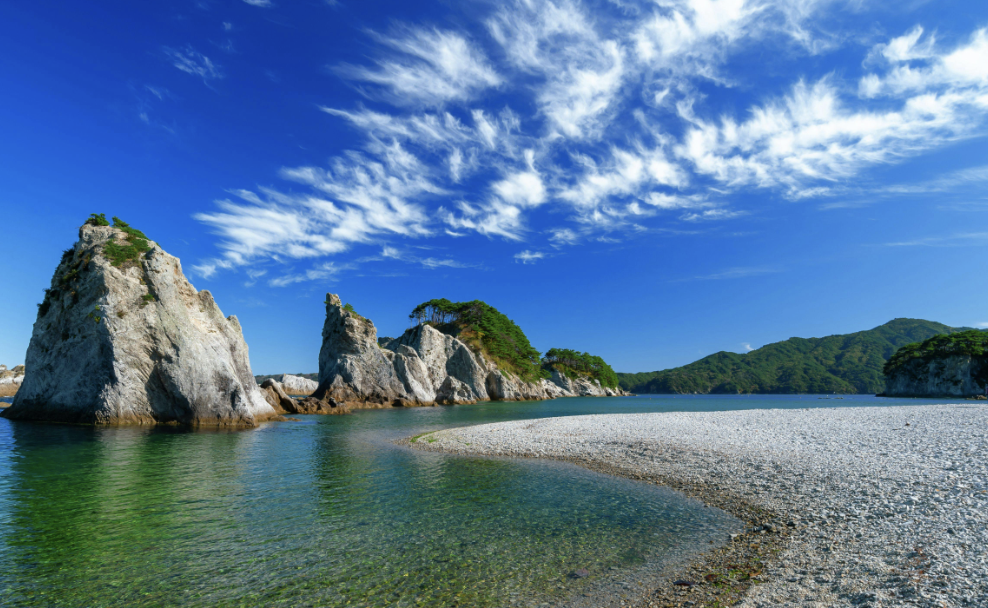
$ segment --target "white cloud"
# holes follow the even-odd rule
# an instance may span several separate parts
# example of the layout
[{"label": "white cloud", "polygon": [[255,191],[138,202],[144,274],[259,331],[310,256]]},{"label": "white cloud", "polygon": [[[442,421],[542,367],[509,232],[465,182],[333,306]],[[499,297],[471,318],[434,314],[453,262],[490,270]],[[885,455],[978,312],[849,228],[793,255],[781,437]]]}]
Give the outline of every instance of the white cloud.
[{"label": "white cloud", "polygon": [[980,322],[975,324],[975,327],[982,328],[988,328],[988,322]]},{"label": "white cloud", "polygon": [[558,228],[550,231],[551,235],[550,240],[555,246],[572,245],[577,243],[580,237],[574,230],[566,228]]},{"label": "white cloud", "polygon": [[449,268],[470,268],[474,266],[453,259],[447,258],[428,257],[422,258],[409,251],[404,250],[391,246],[384,246],[379,256],[372,258],[367,258],[363,261],[371,261],[394,260],[412,264],[416,264],[428,269]]},{"label": "white cloud", "polygon": [[223,77],[220,67],[212,62],[209,58],[195,50],[190,44],[180,49],[164,47],[163,51],[167,58],[171,61],[173,66],[182,71],[200,77],[207,85],[210,80],[219,79]]},{"label": "white cloud", "polygon": [[773,267],[761,266],[763,267],[737,267],[728,269],[721,272],[705,275],[696,276],[690,279],[684,280],[719,280],[738,279],[777,273],[781,272],[781,269]]},{"label": "white cloud", "polygon": [[310,281],[335,281],[341,273],[348,270],[352,270],[355,266],[351,264],[337,264],[334,262],[324,262],[300,274],[286,275],[270,280],[269,285],[276,287],[283,287],[298,283]]},{"label": "white cloud", "polygon": [[880,192],[900,194],[914,194],[951,191],[963,186],[988,184],[988,165],[976,167],[972,167],[952,172],[934,179],[912,184],[900,184],[881,187]]},{"label": "white cloud", "polygon": [[553,132],[567,138],[599,137],[609,115],[613,110],[626,74],[625,48],[618,41],[602,39],[594,29],[591,19],[578,4],[564,0],[556,2],[545,0],[517,0],[499,10],[488,22],[491,35],[503,48],[515,68],[541,76],[545,81],[536,88],[535,95],[542,112],[548,118]]},{"label": "white cloud", "polygon": [[267,270],[259,269],[247,269],[246,273],[250,279],[243,284],[247,287],[250,287],[256,284],[257,280],[267,274]]},{"label": "white cloud", "polygon": [[349,65],[339,67],[340,72],[350,79],[372,83],[387,90],[386,99],[395,105],[422,104],[430,106],[452,101],[466,101],[485,89],[499,86],[503,81],[490,65],[486,57],[463,36],[457,33],[435,29],[406,28],[387,36],[377,35],[377,41],[397,52],[385,58],[378,58],[375,68]]},{"label": "white cloud", "polygon": [[[759,89],[757,74],[746,85],[760,100],[739,106],[734,91],[737,61],[757,71],[743,52],[787,50],[793,73],[806,73],[799,60],[853,35],[823,33],[821,19],[833,0],[612,0],[623,9],[616,13],[591,10],[597,5],[569,0],[512,0],[479,8],[484,28],[441,29],[397,24],[388,35],[370,32],[377,49],[365,65],[342,65],[337,70],[375,105],[319,109],[344,121],[362,136],[362,143],[332,159],[327,168],[309,165],[280,171],[295,188],[255,188],[218,203],[216,211],[197,215],[221,236],[221,256],[196,266],[203,275],[265,259],[288,261],[328,257],[355,248],[440,235],[464,238],[478,234],[515,241],[540,239],[522,253],[580,243],[619,240],[625,233],[676,230],[651,224],[731,220],[755,211],[730,208],[725,202],[737,193],[769,189],[795,200],[831,197],[852,190],[845,182],[878,165],[891,164],[984,132],[988,106],[988,33],[983,28],[949,49],[920,25],[857,56],[868,73],[858,83],[844,81],[840,64],[830,76],[815,75],[777,88]],[[190,47],[166,50],[175,67],[208,81],[222,76],[220,68]],[[975,169],[919,184],[892,186],[888,192],[947,190],[982,179]],[[408,260],[426,267],[453,267],[454,259],[413,257]]]},{"label": "white cloud", "polygon": [[514,255],[515,260],[524,264],[531,264],[544,258],[545,254],[542,252],[536,252],[525,250]]},{"label": "white cloud", "polygon": [[650,205],[663,210],[684,209],[693,209],[713,206],[703,195],[687,195],[671,194],[660,192],[653,192],[645,196],[643,200]]},{"label": "white cloud", "polygon": [[433,114],[425,113],[408,117],[403,117],[367,110],[353,112],[325,107],[319,107],[323,112],[346,119],[354,126],[370,136],[381,139],[414,140],[419,143],[430,146],[437,145],[458,145],[463,144],[475,138],[475,134],[449,112]]},{"label": "white cloud", "polygon": [[696,119],[676,151],[680,157],[691,162],[698,173],[707,175],[728,186],[784,187],[794,199],[806,194],[819,194],[815,184],[821,180],[830,181],[851,176],[868,166],[917,154],[966,134],[988,109],[988,97],[980,102],[965,93],[950,91],[939,94],[925,94],[905,99],[897,109],[879,111],[853,109],[843,102],[835,85],[827,78],[810,85],[800,81],[786,97],[752,109],[750,118],[741,124],[723,116],[718,123]]},{"label": "white cloud", "polygon": [[747,352],[751,352],[751,351],[755,350],[751,345],[751,344],[746,342],[741,344],[742,348]]},{"label": "white cloud", "polygon": [[948,92],[955,94],[966,93],[969,97],[968,103],[979,103],[986,106],[985,96],[988,92],[988,29],[981,29],[974,32],[968,42],[948,52],[937,52],[934,37],[929,35],[923,43],[918,44],[924,30],[918,26],[902,37],[894,39],[886,45],[877,45],[872,52],[872,57],[881,56],[886,60],[890,69],[885,75],[870,73],[863,77],[859,84],[859,93],[862,97],[897,96],[907,93],[918,94],[934,91],[941,92],[941,87],[949,87]]},{"label": "white cloud", "polygon": [[660,149],[649,150],[642,148],[635,150],[612,148],[606,162],[599,164],[587,157],[577,159],[585,168],[574,183],[560,192],[560,198],[569,202],[586,214],[609,202],[635,195],[644,197],[647,202],[652,195],[643,191],[659,186],[681,187],[686,185],[688,181],[686,174],[666,157],[665,152]]},{"label": "white cloud", "polygon": [[699,71],[703,75],[709,75],[710,67],[699,64],[713,61],[711,56],[722,52],[720,47],[748,34],[751,29],[744,27],[753,16],[764,11],[764,4],[739,0],[693,0],[685,2],[667,2],[658,0],[652,15],[639,26],[633,35],[636,51],[641,60],[654,67],[677,71],[686,69],[693,74]]},{"label": "white cloud", "polygon": [[492,184],[492,190],[501,200],[509,204],[520,207],[534,207],[540,205],[546,201],[546,190],[541,178],[536,171],[524,171],[510,174],[506,178]]},{"label": "white cloud", "polygon": [[449,259],[440,259],[430,257],[418,261],[423,266],[430,269],[443,268],[465,268],[467,265],[455,260]]},{"label": "white cloud", "polygon": [[243,2],[253,6],[265,8],[269,8],[275,6],[271,0],[243,0]]},{"label": "white cloud", "polygon": [[413,156],[396,144],[378,150],[384,162],[372,160],[356,153],[334,159],[329,169],[306,167],[282,170],[283,177],[311,187],[317,194],[284,194],[268,188],[260,188],[262,196],[252,191],[240,190],[232,192],[238,200],[217,201],[218,211],[196,214],[195,218],[211,226],[223,239],[219,245],[224,254],[221,259],[200,266],[197,271],[208,277],[218,268],[229,268],[248,264],[260,257],[283,259],[314,258],[343,252],[358,243],[369,243],[382,236],[395,235],[415,238],[431,234],[425,209],[413,201],[423,195],[442,192],[428,178],[429,171]]},{"label": "white cloud", "polygon": [[734,211],[723,209],[709,209],[703,211],[684,214],[681,219],[691,222],[713,220],[725,220],[740,217],[747,214],[742,211]]},{"label": "white cloud", "polygon": [[884,246],[891,247],[949,247],[982,246],[988,245],[988,232],[981,232],[979,233],[961,233],[947,236],[927,237],[906,241],[884,243]]},{"label": "white cloud", "polygon": [[170,97],[170,92],[165,88],[148,85],[145,85],[143,88],[154,96],[159,100],[164,100],[166,97]]},{"label": "white cloud", "polygon": [[920,59],[926,59],[932,57],[935,44],[935,36],[931,34],[923,44],[918,43],[924,32],[924,28],[917,26],[904,35],[891,40],[886,44],[878,44],[873,48],[871,58],[880,57],[889,62],[905,62]]},{"label": "white cloud", "polygon": [[526,229],[522,211],[519,207],[506,203],[500,199],[495,198],[482,205],[473,205],[463,202],[457,204],[458,214],[441,206],[437,212],[441,220],[454,230],[471,230],[490,237],[497,236],[512,240],[521,240],[522,236]]}]

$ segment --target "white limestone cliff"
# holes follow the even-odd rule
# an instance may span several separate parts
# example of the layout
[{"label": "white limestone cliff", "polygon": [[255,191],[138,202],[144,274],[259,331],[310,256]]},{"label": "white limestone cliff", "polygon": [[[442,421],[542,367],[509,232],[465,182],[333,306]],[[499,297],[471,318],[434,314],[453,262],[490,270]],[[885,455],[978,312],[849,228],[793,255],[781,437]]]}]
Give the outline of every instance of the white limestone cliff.
[{"label": "white limestone cliff", "polygon": [[146,251],[114,266],[105,251],[109,244],[126,247],[128,234],[116,227],[87,225],[80,227],[78,242],[62,256],[36,320],[25,361],[27,372],[11,407],[2,412],[7,418],[93,424],[169,424],[251,426],[276,414],[260,392],[251,371],[246,344],[237,317],[224,317],[208,291],[197,291],[184,276],[179,261],[150,240]]},{"label": "white limestone cliff", "polygon": [[344,306],[336,294],[327,294],[327,313],[320,356],[320,382],[312,402],[331,398],[349,407],[460,404],[491,400],[511,401],[553,399],[558,397],[619,395],[625,393],[601,387],[599,381],[583,378],[571,379],[555,371],[551,379],[541,379],[537,382],[526,382],[504,371],[456,337],[441,332],[430,325],[422,324],[408,330],[400,337],[378,345],[376,328],[371,321]]},{"label": "white limestone cliff", "polygon": [[885,396],[922,397],[964,397],[984,395],[988,381],[988,364],[983,356],[955,355],[927,360],[918,358],[905,364],[886,377],[886,385]]}]

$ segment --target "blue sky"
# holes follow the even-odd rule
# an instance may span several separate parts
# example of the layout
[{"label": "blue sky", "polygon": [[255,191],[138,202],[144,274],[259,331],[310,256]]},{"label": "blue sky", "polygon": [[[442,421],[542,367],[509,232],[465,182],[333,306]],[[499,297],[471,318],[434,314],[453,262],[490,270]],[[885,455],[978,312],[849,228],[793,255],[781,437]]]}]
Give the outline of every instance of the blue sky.
[{"label": "blue sky", "polygon": [[388,335],[400,334],[414,305],[433,297],[486,300],[520,324],[537,348],[568,347],[601,355],[619,371],[647,371],[680,365],[722,349],[739,352],[793,336],[819,336],[871,328],[896,317],[922,317],[958,326],[988,324],[985,248],[988,243],[988,5],[981,1],[897,2],[798,0],[539,0],[439,2],[228,0],[87,3],[17,0],[0,4],[0,199],[6,224],[0,363],[22,363],[41,295],[62,252],[90,212],[121,216],[178,257],[194,286],[212,291],[224,312],[241,318],[256,373],[316,371],[325,292],[338,293]]}]

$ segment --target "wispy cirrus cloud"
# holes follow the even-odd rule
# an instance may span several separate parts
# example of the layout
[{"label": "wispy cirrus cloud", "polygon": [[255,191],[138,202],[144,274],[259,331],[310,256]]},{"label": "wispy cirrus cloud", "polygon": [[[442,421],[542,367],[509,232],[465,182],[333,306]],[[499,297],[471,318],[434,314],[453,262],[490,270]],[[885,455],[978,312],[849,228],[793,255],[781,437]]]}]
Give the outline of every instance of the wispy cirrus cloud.
[{"label": "wispy cirrus cloud", "polygon": [[899,194],[921,194],[951,191],[961,186],[974,186],[988,184],[988,165],[984,166],[972,167],[948,173],[934,179],[912,184],[899,184],[882,187],[883,191]]},{"label": "wispy cirrus cloud", "polygon": [[[737,104],[709,104],[709,89],[728,100],[739,83],[736,59],[755,48],[784,49],[794,73],[803,74],[801,59],[845,43],[820,25],[829,11],[845,5],[829,0],[665,0],[606,2],[559,0],[514,0],[476,10],[476,22],[460,27],[396,24],[387,32],[366,32],[375,49],[363,64],[334,65],[336,72],[366,99],[346,107],[318,107],[329,119],[343,121],[362,136],[363,144],[336,154],[326,168],[310,164],[280,171],[293,187],[261,189],[218,202],[216,211],[196,215],[220,236],[220,256],[200,266],[207,272],[240,266],[257,259],[316,260],[356,248],[404,239],[483,237],[530,243],[522,254],[622,239],[628,235],[683,230],[684,224],[740,221],[758,211],[736,202],[739,194],[766,192],[797,200],[826,200],[831,208],[852,206],[853,200],[834,202],[835,195],[851,191],[847,181],[877,166],[887,166],[986,132],[988,105],[988,34],[981,28],[949,47],[920,27],[879,42],[856,56],[866,73],[861,79],[845,80],[840,69],[796,78]],[[219,68],[189,47],[171,55],[177,68],[208,80],[222,76]],[[900,188],[948,189],[983,178],[977,168],[918,184],[902,184]],[[736,269],[705,278],[735,278]],[[267,221],[284,220],[284,226],[270,231]]]},{"label": "wispy cirrus cloud", "polygon": [[955,93],[965,92],[976,97],[988,86],[988,28],[975,31],[967,42],[949,50],[939,51],[933,34],[923,37],[924,29],[918,26],[909,32],[885,44],[876,46],[871,56],[881,56],[885,61],[887,70],[884,74],[870,73],[860,79],[859,90],[861,97],[871,98],[907,94],[925,93],[940,87],[951,87]]},{"label": "wispy cirrus cloud", "polygon": [[677,282],[686,281],[728,280],[745,278],[779,273],[783,271],[781,268],[769,266],[759,266],[755,267],[740,267],[730,268],[720,272],[704,275],[695,276],[690,278],[677,280]]},{"label": "wispy cirrus cloud", "polygon": [[339,264],[330,261],[319,264],[303,272],[305,273],[284,275],[270,280],[269,285],[276,287],[284,287],[299,283],[313,281],[332,282],[336,281],[343,272],[354,269],[356,265],[350,264]]},{"label": "wispy cirrus cloud", "polygon": [[219,66],[206,56],[195,50],[190,44],[182,48],[163,47],[162,51],[174,67],[186,73],[199,77],[208,85],[210,81],[223,78],[223,74]]},{"label": "wispy cirrus cloud", "polygon": [[375,39],[393,52],[377,59],[373,67],[350,65],[338,66],[338,73],[349,79],[378,86],[377,95],[396,105],[418,104],[432,106],[451,101],[465,101],[481,91],[500,85],[502,80],[483,54],[464,36],[459,33],[434,29],[403,27],[387,35],[374,34]]},{"label": "wispy cirrus cloud", "polygon": [[219,246],[224,255],[195,267],[200,274],[209,278],[217,269],[248,265],[260,258],[285,259],[317,258],[346,251],[355,244],[375,242],[379,238],[397,235],[414,238],[430,234],[427,215],[421,205],[411,201],[426,193],[443,192],[428,179],[428,172],[415,157],[396,143],[381,150],[382,160],[373,160],[356,153],[335,159],[330,168],[300,167],[281,170],[283,178],[311,187],[313,194],[286,194],[267,188],[233,191],[234,198],[217,201],[218,211],[195,214],[196,219],[209,225],[222,239]]},{"label": "wispy cirrus cloud", "polygon": [[524,250],[514,255],[515,260],[524,264],[532,264],[540,260],[545,258],[545,252]]},{"label": "wispy cirrus cloud", "polygon": [[937,236],[925,237],[904,241],[892,242],[884,243],[883,246],[890,247],[960,247],[983,246],[988,245],[988,232],[969,232],[943,236]]}]

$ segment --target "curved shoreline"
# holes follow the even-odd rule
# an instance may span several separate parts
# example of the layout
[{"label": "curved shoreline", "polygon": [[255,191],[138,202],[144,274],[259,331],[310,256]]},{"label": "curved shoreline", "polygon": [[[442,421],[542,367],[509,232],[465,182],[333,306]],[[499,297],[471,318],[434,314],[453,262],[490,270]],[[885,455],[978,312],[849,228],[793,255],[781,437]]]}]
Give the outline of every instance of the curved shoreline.
[{"label": "curved shoreline", "polygon": [[[631,605],[650,606],[704,605],[710,601],[747,606],[889,606],[988,606],[988,566],[982,557],[988,542],[988,466],[983,455],[988,451],[988,406],[973,404],[953,405],[581,416],[508,422],[436,431],[409,443],[419,449],[478,455],[549,458],[568,461],[591,469],[668,486],[724,510],[757,527],[767,524],[770,530],[745,535],[685,566],[676,576],[699,584],[693,587],[669,585],[643,593]],[[731,564],[750,568],[760,563],[765,569],[745,586],[720,578]]]}]

